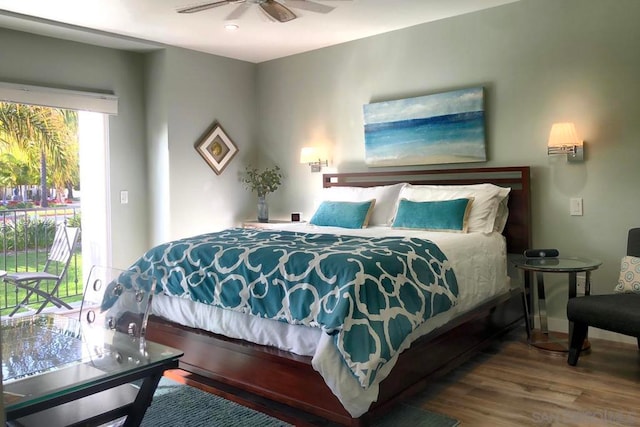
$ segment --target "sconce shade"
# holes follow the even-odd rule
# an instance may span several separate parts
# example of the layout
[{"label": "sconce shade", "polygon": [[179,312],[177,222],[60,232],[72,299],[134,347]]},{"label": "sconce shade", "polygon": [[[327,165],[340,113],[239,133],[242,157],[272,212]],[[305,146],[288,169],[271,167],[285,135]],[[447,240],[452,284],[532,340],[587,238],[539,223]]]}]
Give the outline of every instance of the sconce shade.
[{"label": "sconce shade", "polygon": [[567,122],[553,124],[549,135],[548,144],[548,155],[559,154],[567,154],[567,157],[570,162],[577,162],[583,160],[583,142],[579,137],[574,123]]},{"label": "sconce shade", "polygon": [[[309,164],[312,172],[320,172],[323,165],[324,166],[328,166],[327,154],[323,152],[325,151],[314,147],[302,147],[300,155],[300,163],[304,163]],[[322,160],[323,156],[325,160]]]},{"label": "sconce shade", "polygon": [[577,146],[582,145],[582,141],[578,136],[576,128],[574,123],[565,122],[567,123],[557,123],[553,124],[550,133],[548,143],[548,147]]},{"label": "sconce shade", "polygon": [[310,163],[317,162],[319,159],[319,153],[317,149],[313,147],[304,147],[301,149],[300,158],[300,163],[304,163],[308,164]]}]

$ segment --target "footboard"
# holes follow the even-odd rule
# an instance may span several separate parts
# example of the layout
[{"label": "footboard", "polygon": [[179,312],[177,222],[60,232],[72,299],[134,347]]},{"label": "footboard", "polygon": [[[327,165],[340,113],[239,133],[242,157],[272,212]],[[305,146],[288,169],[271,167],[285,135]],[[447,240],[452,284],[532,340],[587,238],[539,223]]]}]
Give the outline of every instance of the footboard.
[{"label": "footboard", "polygon": [[486,303],[461,317],[423,337],[401,354],[396,365],[389,376],[380,384],[380,396],[368,413],[358,419],[353,419],[346,411],[311,365],[311,359],[272,348],[232,339],[200,330],[184,327],[154,316],[150,318],[147,334],[150,340],[181,349],[185,353],[180,362],[181,369],[228,386],[227,392],[235,395],[235,400],[255,407],[255,399],[266,399],[339,424],[355,426],[367,425],[371,418],[385,412],[395,403],[425,388],[434,376],[441,375],[458,366],[491,342],[496,336],[521,323],[524,318],[522,306],[522,292],[515,288],[509,293]]},{"label": "footboard", "polygon": [[301,356],[273,348],[226,337],[201,330],[181,326],[151,315],[146,336],[151,340],[184,350],[184,355],[180,361],[180,368],[246,392],[296,408],[342,424],[348,424],[351,418],[324,382],[321,376],[311,367],[311,357]]}]

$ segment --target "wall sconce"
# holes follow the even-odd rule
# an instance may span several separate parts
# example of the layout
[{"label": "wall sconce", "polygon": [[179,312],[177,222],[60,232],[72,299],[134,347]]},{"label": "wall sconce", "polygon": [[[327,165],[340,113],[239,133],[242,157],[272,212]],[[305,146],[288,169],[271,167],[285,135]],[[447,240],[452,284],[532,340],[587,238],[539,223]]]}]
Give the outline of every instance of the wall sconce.
[{"label": "wall sconce", "polygon": [[308,164],[311,168],[311,172],[320,172],[323,165],[324,166],[328,166],[328,160],[322,160],[321,158],[323,153],[318,148],[312,147],[302,147],[300,155],[300,163],[304,163]]},{"label": "wall sconce", "polygon": [[582,162],[584,159],[584,149],[583,142],[578,136],[576,128],[574,123],[556,123],[552,125],[549,137],[548,144],[548,155],[566,154],[568,162]]}]

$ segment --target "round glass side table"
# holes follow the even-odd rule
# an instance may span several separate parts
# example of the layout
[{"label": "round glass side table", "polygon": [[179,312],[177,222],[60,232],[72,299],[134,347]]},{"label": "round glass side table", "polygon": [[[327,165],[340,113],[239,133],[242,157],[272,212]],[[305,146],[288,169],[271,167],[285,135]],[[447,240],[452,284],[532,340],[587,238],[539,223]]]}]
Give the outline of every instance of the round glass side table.
[{"label": "round glass side table", "polygon": [[[531,258],[522,256],[511,259],[514,266],[523,271],[525,287],[533,294],[533,290],[531,286],[534,276],[536,281],[538,311],[540,326],[539,330],[534,329],[534,319],[530,304],[533,299],[525,294],[525,302],[527,314],[527,330],[530,344],[536,347],[550,351],[563,352],[568,352],[568,334],[548,331],[544,278],[544,273],[568,273],[568,298],[574,298],[577,294],[577,273],[585,273],[585,296],[590,295],[590,280],[591,272],[599,267],[603,263],[598,260],[579,257]],[[586,338],[582,350],[587,350],[591,346]],[[569,337],[573,326],[569,323]]]}]

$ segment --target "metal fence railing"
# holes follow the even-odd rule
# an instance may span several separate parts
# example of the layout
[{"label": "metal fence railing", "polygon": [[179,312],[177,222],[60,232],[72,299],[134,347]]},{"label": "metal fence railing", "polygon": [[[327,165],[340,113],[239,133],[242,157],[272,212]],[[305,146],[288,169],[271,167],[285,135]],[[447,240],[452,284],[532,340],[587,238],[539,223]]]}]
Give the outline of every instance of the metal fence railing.
[{"label": "metal fence railing", "polygon": [[[25,271],[41,271],[44,267],[57,225],[61,223],[71,226],[80,227],[80,209],[78,205],[66,205],[47,208],[20,208],[0,206],[0,266],[1,274]],[[83,291],[81,253],[81,234],[67,273],[57,292],[57,296],[69,303],[81,300]],[[0,314],[7,315],[24,297],[24,291],[4,282],[0,276]],[[34,294],[29,300],[29,305],[43,302],[42,298]],[[48,285],[53,286],[54,282],[48,283],[43,282],[44,289]]]}]

